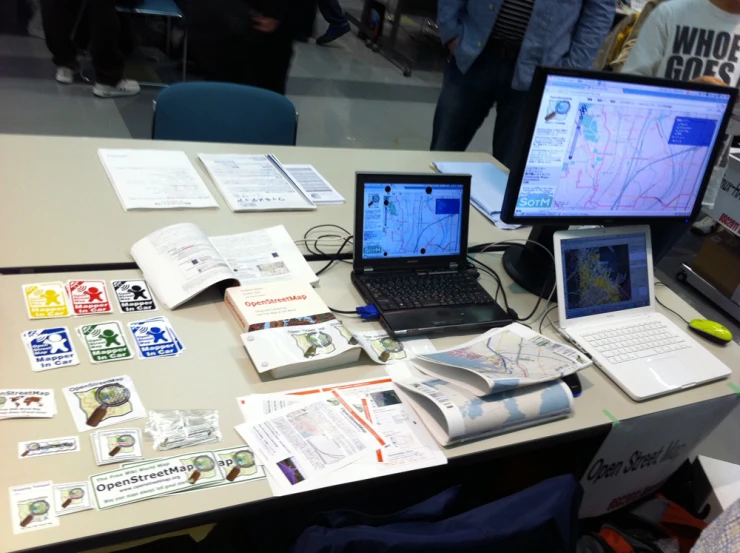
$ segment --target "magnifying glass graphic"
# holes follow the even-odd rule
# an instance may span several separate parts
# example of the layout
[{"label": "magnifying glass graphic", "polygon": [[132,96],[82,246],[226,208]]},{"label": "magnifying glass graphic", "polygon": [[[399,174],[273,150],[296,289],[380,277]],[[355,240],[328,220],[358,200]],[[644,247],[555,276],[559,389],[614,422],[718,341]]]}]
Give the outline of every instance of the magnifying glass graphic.
[{"label": "magnifying glass graphic", "polygon": [[21,455],[21,457],[24,457],[30,453],[37,451],[41,447],[39,443],[31,443],[27,444],[26,449]]},{"label": "magnifying glass graphic", "polygon": [[116,442],[116,446],[109,451],[109,456],[112,457],[119,453],[123,447],[132,447],[135,443],[135,438],[130,435],[126,434],[117,437]]},{"label": "magnifying glass graphic", "polygon": [[72,502],[74,500],[82,499],[84,496],[84,490],[80,488],[74,488],[69,490],[67,499],[62,503],[62,508],[67,508]]},{"label": "magnifying glass graphic", "polygon": [[313,332],[308,334],[307,334],[306,338],[310,345],[310,346],[303,355],[307,358],[316,355],[318,347],[326,347],[332,343],[332,338],[327,334],[323,332]]},{"label": "magnifying glass graphic", "polygon": [[567,114],[570,109],[571,105],[569,101],[565,100],[561,100],[556,103],[554,111],[545,116],[545,120],[549,121],[557,115],[563,115]]},{"label": "magnifying glass graphic", "polygon": [[387,338],[383,338],[380,342],[381,347],[385,350],[380,354],[379,359],[384,362],[390,358],[392,354],[401,352],[404,348],[402,343],[398,341],[388,337]]},{"label": "magnifying glass graphic", "polygon": [[214,469],[214,461],[210,457],[206,456],[198,456],[194,458],[193,462],[195,469],[188,480],[188,483],[193,484],[200,478],[202,472],[206,472],[210,471]]},{"label": "magnifying glass graphic", "polygon": [[40,516],[44,515],[48,513],[50,507],[48,502],[44,500],[40,500],[34,502],[30,504],[29,510],[29,514],[21,521],[20,526],[25,528],[29,524],[31,523],[35,516]]},{"label": "magnifying glass graphic", "polygon": [[108,408],[121,406],[127,402],[130,398],[130,391],[125,387],[119,384],[110,384],[97,389],[95,396],[96,400],[100,405],[95,409],[86,422],[87,426],[96,427],[102,421],[106,414]]},{"label": "magnifying glass graphic", "polygon": [[248,450],[241,450],[236,452],[231,456],[236,466],[229,472],[226,478],[229,481],[233,481],[239,476],[241,469],[245,469],[254,466],[254,458],[252,452]]},{"label": "magnifying glass graphic", "polygon": [[0,407],[4,407],[5,403],[6,403],[7,399],[6,397],[0,397]]}]

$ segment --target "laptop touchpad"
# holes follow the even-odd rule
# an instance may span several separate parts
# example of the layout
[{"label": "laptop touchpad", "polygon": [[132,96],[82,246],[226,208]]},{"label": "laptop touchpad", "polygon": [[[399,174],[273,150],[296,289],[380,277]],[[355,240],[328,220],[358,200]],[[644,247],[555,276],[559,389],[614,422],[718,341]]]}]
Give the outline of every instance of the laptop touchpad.
[{"label": "laptop touchpad", "polygon": [[671,388],[680,387],[697,381],[696,367],[688,364],[677,355],[671,357],[647,361],[646,363],[657,380],[667,387]]}]

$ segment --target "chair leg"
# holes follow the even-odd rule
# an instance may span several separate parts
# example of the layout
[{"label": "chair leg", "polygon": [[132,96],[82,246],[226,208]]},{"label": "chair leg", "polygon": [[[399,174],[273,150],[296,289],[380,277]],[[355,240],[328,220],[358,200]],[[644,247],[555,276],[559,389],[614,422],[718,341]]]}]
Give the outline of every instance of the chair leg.
[{"label": "chair leg", "polygon": [[171,39],[171,17],[166,17],[166,47],[165,52],[168,59],[169,59],[171,46],[170,47]]},{"label": "chair leg", "polygon": [[186,26],[185,31],[183,42],[182,75],[182,80],[184,83],[187,79],[187,65],[188,43],[188,31]]}]

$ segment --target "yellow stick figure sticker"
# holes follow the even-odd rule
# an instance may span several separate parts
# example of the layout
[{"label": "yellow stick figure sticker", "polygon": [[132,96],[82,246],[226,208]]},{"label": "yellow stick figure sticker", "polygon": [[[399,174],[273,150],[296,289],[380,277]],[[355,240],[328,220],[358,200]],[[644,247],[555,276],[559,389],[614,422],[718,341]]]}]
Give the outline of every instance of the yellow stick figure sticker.
[{"label": "yellow stick figure sticker", "polygon": [[60,282],[51,282],[22,285],[28,314],[30,319],[44,319],[66,317],[70,316],[70,312],[67,298],[65,293],[63,284]]}]

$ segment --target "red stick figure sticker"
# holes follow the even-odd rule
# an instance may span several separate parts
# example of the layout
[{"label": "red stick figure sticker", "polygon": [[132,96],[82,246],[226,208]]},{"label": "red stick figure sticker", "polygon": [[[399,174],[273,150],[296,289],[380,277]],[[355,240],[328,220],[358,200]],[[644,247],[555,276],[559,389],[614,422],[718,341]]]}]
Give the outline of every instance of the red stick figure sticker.
[{"label": "red stick figure sticker", "polygon": [[111,303],[104,280],[69,280],[66,285],[66,289],[71,301],[74,314],[78,316],[113,312]]}]

